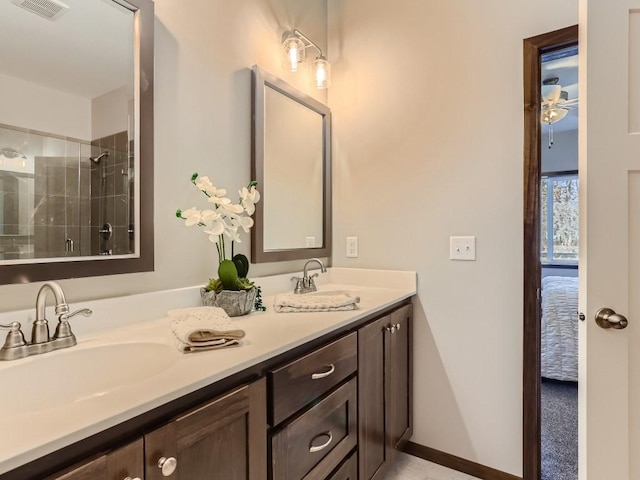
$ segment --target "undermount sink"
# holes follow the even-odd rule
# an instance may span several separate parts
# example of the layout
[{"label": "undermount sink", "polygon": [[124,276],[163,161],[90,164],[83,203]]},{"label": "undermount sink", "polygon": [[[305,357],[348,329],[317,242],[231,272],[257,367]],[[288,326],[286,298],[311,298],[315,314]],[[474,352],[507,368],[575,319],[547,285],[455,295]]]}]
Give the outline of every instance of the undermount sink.
[{"label": "undermount sink", "polygon": [[5,388],[5,392],[0,398],[0,410],[18,415],[66,404],[82,402],[108,394],[161,373],[179,360],[179,353],[167,344],[147,342],[132,342],[99,345],[87,347],[80,346],[15,361],[15,365],[8,365],[0,371],[0,380]]}]

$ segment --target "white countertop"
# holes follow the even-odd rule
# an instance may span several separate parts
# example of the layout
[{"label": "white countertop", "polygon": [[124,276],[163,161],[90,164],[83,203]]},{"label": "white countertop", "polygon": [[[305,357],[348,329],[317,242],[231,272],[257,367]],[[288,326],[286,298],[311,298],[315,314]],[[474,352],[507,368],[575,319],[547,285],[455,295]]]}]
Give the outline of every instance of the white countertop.
[{"label": "white countertop", "polygon": [[[74,304],[73,299],[67,298],[72,310],[83,307],[91,308],[95,312],[91,318],[74,318],[71,323],[78,340],[78,346],[14,361],[0,362],[0,382],[4,398],[0,400],[0,475],[24,464],[160,406],[379,311],[416,294],[416,273],[410,272],[330,268],[317,281],[319,290],[344,290],[356,293],[360,297],[359,310],[327,313],[274,313],[273,294],[290,290],[290,274],[253,279],[263,290],[263,303],[269,310],[231,319],[235,326],[246,331],[242,347],[187,354],[182,354],[176,349],[166,313],[168,309],[199,305],[199,287],[114,298]],[[139,342],[163,345],[162,366],[149,376],[135,378],[120,358],[112,363],[107,357],[98,365],[78,365],[91,373],[92,369],[117,378],[120,374],[109,369],[110,364],[123,373],[121,378],[130,378],[127,385],[114,384],[94,395],[71,402],[65,400],[65,388],[72,388],[64,381],[69,372],[54,371],[59,356],[75,355],[82,360],[82,351],[110,345]],[[0,313],[0,323],[20,321],[28,338],[33,311]],[[29,410],[28,405],[42,397],[47,398],[47,408]],[[14,379],[20,370],[29,371],[33,367],[36,377]],[[55,389],[59,395],[52,394],[51,389]]]}]

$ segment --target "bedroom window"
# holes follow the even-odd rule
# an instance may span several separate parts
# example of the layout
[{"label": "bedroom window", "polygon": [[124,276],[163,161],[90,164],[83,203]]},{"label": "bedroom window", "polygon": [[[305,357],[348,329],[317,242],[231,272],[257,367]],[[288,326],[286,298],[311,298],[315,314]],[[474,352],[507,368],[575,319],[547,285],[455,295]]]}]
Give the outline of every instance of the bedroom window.
[{"label": "bedroom window", "polygon": [[579,227],[578,180],[577,172],[558,174],[543,174],[541,181],[541,264],[546,265],[561,265],[566,266],[578,264]]}]

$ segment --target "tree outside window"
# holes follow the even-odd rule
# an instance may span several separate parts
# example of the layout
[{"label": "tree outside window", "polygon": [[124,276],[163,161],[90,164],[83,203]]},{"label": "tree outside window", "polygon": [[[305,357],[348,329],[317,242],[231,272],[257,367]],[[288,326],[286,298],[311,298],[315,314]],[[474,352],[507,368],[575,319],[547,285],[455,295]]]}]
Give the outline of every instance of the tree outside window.
[{"label": "tree outside window", "polygon": [[541,263],[548,265],[577,265],[578,260],[579,232],[579,202],[578,198],[579,184],[577,173],[543,176],[541,180]]}]

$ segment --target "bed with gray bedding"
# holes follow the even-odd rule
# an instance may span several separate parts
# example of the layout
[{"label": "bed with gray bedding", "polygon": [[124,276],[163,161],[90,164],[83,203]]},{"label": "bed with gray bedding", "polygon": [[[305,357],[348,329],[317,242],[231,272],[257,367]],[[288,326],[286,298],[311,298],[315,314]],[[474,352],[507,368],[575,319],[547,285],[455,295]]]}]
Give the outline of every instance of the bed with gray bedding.
[{"label": "bed with gray bedding", "polygon": [[541,376],[545,378],[564,381],[577,381],[578,359],[578,279],[574,277],[547,276],[542,279],[542,308],[541,331]]}]

